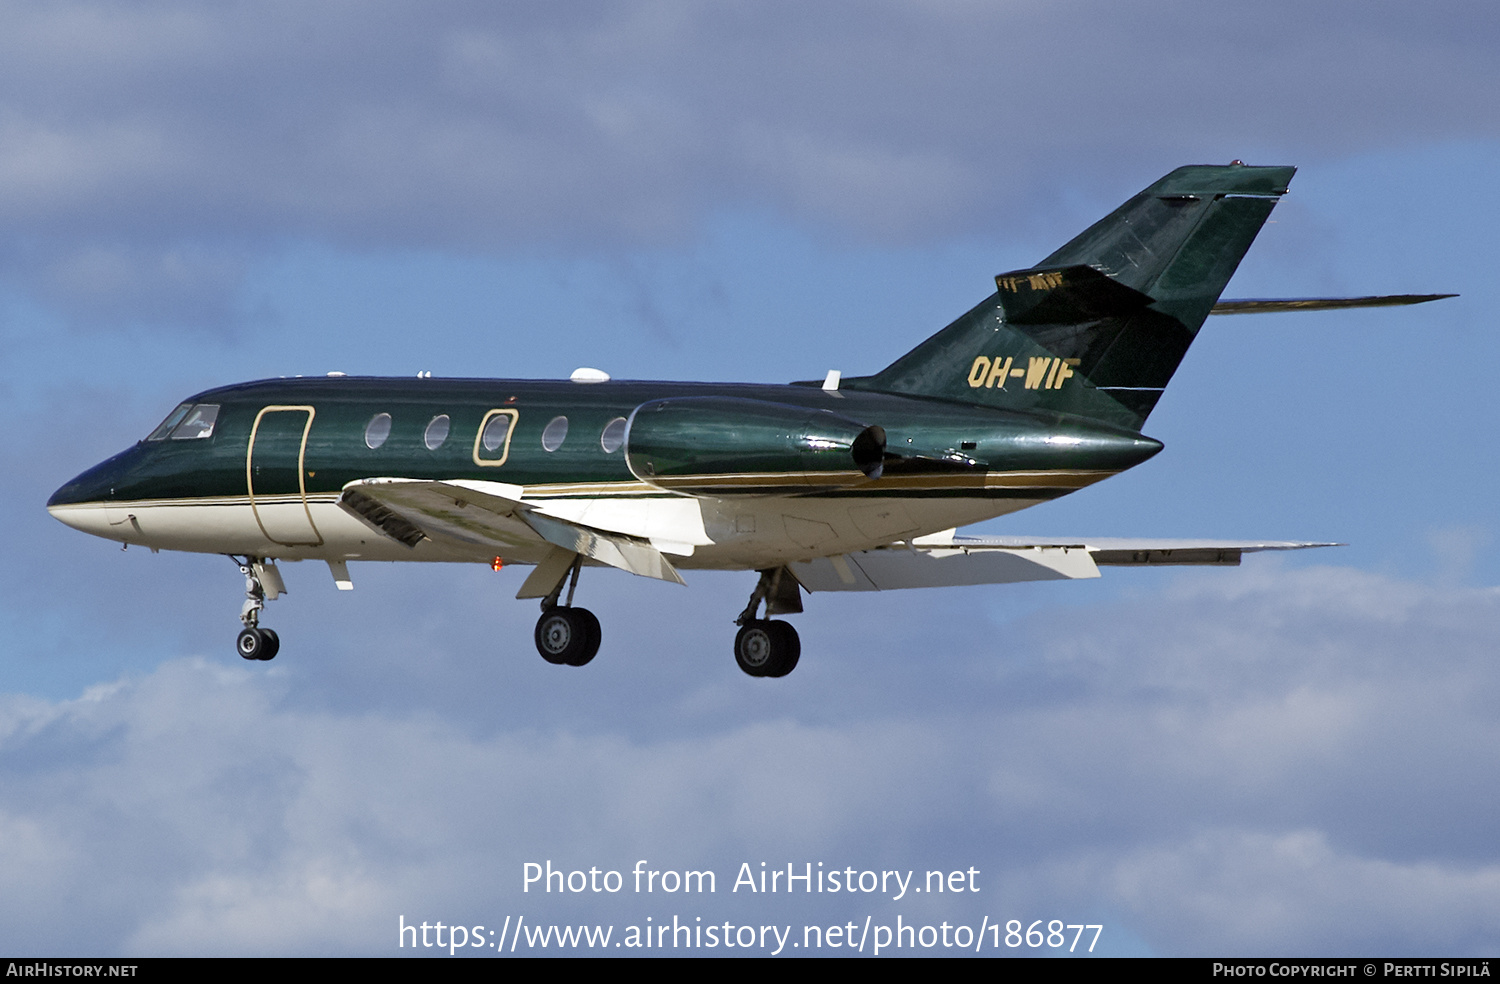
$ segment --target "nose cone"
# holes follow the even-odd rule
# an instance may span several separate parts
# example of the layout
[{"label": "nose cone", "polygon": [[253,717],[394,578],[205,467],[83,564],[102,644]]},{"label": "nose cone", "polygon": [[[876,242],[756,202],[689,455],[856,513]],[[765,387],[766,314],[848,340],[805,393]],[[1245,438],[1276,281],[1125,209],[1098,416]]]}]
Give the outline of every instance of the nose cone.
[{"label": "nose cone", "polygon": [[46,504],[51,511],[54,507],[106,502],[113,498],[120,479],[128,466],[128,460],[135,455],[133,448],[96,465],[75,477],[55,491]]},{"label": "nose cone", "polygon": [[120,498],[118,492],[123,490],[124,482],[139,454],[138,448],[132,448],[87,470],[66,483],[54,492],[47,502],[47,509],[52,516],[67,525],[85,532],[114,539],[119,524],[111,522],[109,511],[113,502]]},{"label": "nose cone", "polygon": [[72,506],[100,500],[99,496],[95,494],[96,486],[90,479],[93,470],[91,469],[66,483],[55,491],[47,501],[47,509],[56,516],[59,507]]}]

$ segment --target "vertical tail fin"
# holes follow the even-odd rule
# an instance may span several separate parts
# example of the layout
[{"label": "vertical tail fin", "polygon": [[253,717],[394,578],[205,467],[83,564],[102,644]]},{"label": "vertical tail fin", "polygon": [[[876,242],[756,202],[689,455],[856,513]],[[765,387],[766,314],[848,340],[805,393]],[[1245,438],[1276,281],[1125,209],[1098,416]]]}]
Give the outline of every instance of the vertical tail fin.
[{"label": "vertical tail fin", "polygon": [[930,396],[994,407],[1055,410],[1140,429],[1196,334],[1293,175],[1292,167],[1250,167],[1236,163],[1225,166],[1187,166],[1166,175],[1032,268],[997,276],[997,293],[873,377],[845,382],[848,387]]}]

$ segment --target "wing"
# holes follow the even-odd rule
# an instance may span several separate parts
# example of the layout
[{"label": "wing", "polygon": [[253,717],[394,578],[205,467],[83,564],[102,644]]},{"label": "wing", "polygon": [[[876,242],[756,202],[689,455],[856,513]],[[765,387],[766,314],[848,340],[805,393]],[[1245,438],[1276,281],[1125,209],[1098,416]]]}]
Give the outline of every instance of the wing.
[{"label": "wing", "polygon": [[789,565],[797,578],[808,591],[862,591],[1006,583],[1026,581],[1099,577],[1099,566],[1239,565],[1243,553],[1272,550],[1288,550],[1339,545],[1333,543],[1168,539],[1052,538],[956,536],[952,530],[881,548]]},{"label": "wing", "polygon": [[[414,548],[422,539],[479,546],[498,555],[521,546],[551,545],[554,549],[565,552],[570,563],[574,554],[642,576],[684,583],[673,565],[648,540],[598,529],[543,514],[521,499],[522,487],[478,480],[433,481],[393,478],[372,478],[349,483],[344,489],[338,504],[379,532]],[[520,597],[531,596],[524,585]]]}]

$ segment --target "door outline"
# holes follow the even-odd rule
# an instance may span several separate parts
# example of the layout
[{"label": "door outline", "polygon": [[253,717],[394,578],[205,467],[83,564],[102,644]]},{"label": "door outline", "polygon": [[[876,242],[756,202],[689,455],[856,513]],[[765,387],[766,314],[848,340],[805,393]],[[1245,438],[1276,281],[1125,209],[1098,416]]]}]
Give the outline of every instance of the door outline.
[{"label": "door outline", "polygon": [[[502,409],[492,409],[485,414],[476,433],[472,457],[475,464],[482,467],[497,467],[505,464],[508,457],[511,442],[517,427],[519,413],[517,409],[506,408]],[[499,459],[490,459],[480,458],[484,430],[492,419],[502,415],[510,417],[510,423]]]},{"label": "door outline", "polygon": [[[284,546],[322,546],[324,541],[313,520],[307,500],[306,486],[305,453],[312,423],[316,413],[315,407],[308,405],[272,405],[261,408],[254,421],[247,446],[246,465],[247,491],[253,514],[262,532],[269,541]],[[272,535],[266,526],[258,510],[253,484],[253,457],[255,442],[261,421],[268,414],[277,412],[305,412],[307,416],[298,450],[297,463],[298,492],[309,529],[315,539],[308,541],[281,540]]]}]

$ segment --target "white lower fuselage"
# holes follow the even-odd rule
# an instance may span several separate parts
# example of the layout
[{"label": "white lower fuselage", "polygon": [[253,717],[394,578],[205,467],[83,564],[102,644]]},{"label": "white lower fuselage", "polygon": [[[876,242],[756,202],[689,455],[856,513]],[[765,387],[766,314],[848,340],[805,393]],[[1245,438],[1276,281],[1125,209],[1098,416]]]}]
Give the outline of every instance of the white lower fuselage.
[{"label": "white lower fuselage", "polygon": [[[541,512],[576,524],[648,540],[683,569],[757,569],[866,549],[988,519],[1043,502],[1045,498],[820,497],[711,499],[656,493],[579,494],[540,487],[528,490],[524,500]],[[247,556],[284,560],[465,562],[535,564],[552,548],[544,540],[518,536],[510,548],[498,554],[492,546],[428,539],[412,548],[383,535],[337,504],[337,495],[309,495],[305,502],[299,497],[236,497],[172,500],[76,503],[49,507],[53,515],[65,524],[100,537],[155,549]]]}]

